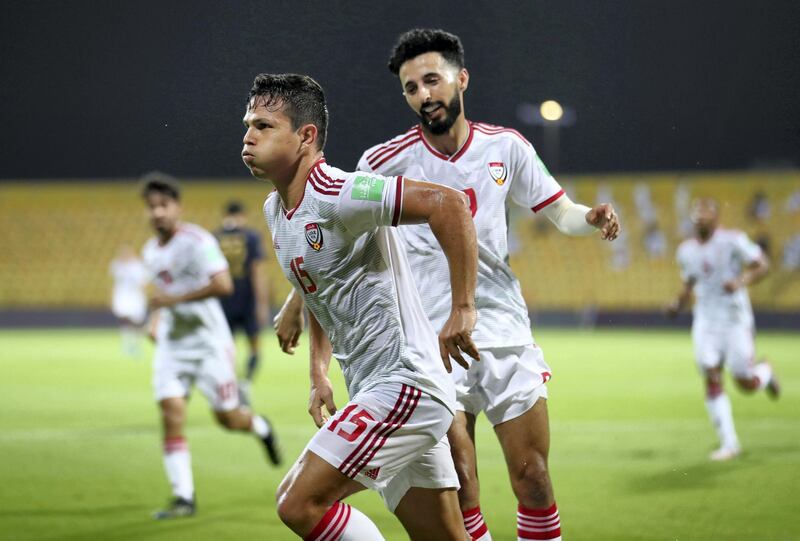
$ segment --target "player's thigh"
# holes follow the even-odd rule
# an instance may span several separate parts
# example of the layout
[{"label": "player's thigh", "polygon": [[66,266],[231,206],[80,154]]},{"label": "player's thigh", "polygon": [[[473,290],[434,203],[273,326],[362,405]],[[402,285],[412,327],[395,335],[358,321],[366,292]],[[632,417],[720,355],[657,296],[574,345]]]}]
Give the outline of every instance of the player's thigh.
[{"label": "player's thigh", "polygon": [[416,489],[425,489],[435,491],[448,490],[457,491],[460,487],[459,479],[452,460],[450,446],[447,437],[442,437],[434,446],[409,462],[389,480],[388,484],[380,490],[380,494],[389,510],[395,512],[401,502],[407,498],[408,493]]},{"label": "player's thigh", "polygon": [[725,342],[725,361],[728,368],[733,376],[739,378],[747,378],[751,377],[755,355],[754,334],[754,328],[750,325],[738,324],[729,326],[727,330]]},{"label": "player's thigh", "polygon": [[445,456],[450,468],[447,474],[454,473],[445,435],[452,421],[452,415],[446,407],[429,396],[408,385],[388,382],[358,394],[343,408],[330,418],[309,442],[307,449],[326,461],[348,478],[356,481],[368,488],[380,491],[386,487],[397,474],[444,440],[444,444],[437,449],[437,456]]},{"label": "player's thigh", "polygon": [[452,540],[462,541],[470,539],[465,530],[455,489],[431,489],[412,487],[407,492],[395,509],[395,513],[409,535],[411,541],[429,541]]},{"label": "player's thigh", "polygon": [[155,399],[158,403],[167,398],[185,398],[189,396],[192,384],[197,376],[200,364],[199,360],[185,355],[180,351],[160,343],[155,350],[153,362],[152,385]]},{"label": "player's thigh", "polygon": [[721,367],[724,356],[724,336],[719,327],[710,323],[696,321],[692,327],[692,338],[696,363],[699,371],[704,374],[710,370]]},{"label": "player's thigh", "polygon": [[462,462],[465,467],[475,468],[475,425],[476,419],[475,415],[462,411],[457,411],[455,415],[452,423],[447,433],[447,437],[451,448],[451,453],[456,466],[460,469]]},{"label": "player's thigh", "polygon": [[240,406],[237,380],[234,363],[235,355],[235,349],[233,343],[227,340],[220,340],[219,343],[213,344],[203,351],[202,355],[203,359],[198,375],[197,382],[198,389],[202,392],[215,412],[222,412],[234,410]]},{"label": "player's thigh", "polygon": [[536,470],[546,470],[550,444],[549,421],[546,399],[540,397],[527,412],[520,416],[495,426],[494,428],[505,457],[511,476],[524,473],[525,468],[532,467]]},{"label": "player's thigh", "polygon": [[363,489],[363,486],[345,476],[328,462],[306,448],[283,479],[278,488],[277,494],[279,502],[285,505],[302,505],[308,502],[324,505],[330,505],[349,496]]},{"label": "player's thigh", "polygon": [[481,350],[482,375],[479,384],[479,391],[484,398],[484,411],[490,423],[494,426],[504,423],[523,415],[530,410],[540,397],[547,398],[546,382],[551,378],[551,370],[545,361],[542,350],[534,344],[503,348],[489,348]]}]

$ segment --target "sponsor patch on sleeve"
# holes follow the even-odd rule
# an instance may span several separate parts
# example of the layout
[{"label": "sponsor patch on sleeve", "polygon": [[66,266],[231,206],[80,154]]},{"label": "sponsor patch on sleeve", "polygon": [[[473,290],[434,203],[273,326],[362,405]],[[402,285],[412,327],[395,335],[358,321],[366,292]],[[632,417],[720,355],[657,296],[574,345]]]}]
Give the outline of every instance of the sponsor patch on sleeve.
[{"label": "sponsor patch on sleeve", "polygon": [[366,176],[359,176],[354,180],[351,198],[355,200],[382,201],[385,182],[385,179]]}]

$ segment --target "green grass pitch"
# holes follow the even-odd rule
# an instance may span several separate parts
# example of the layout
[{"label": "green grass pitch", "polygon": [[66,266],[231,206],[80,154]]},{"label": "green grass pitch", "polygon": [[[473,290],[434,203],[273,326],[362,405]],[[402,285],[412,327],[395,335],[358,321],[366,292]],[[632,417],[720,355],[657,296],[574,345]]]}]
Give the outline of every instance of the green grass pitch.
[{"label": "green grass pitch", "polygon": [[[717,464],[706,459],[716,440],[704,409],[701,383],[693,365],[689,332],[541,330],[536,334],[554,371],[549,402],[552,435],[551,470],[566,540],[800,540],[800,335],[761,333],[756,341],[761,354],[769,356],[782,379],[784,397],[773,403],[763,393],[744,397],[727,382],[744,453],[736,462]],[[121,357],[115,331],[0,331],[0,539],[72,540],[145,539],[247,539],[284,540],[295,539],[276,517],[273,493],[285,470],[268,467],[259,443],[246,435],[229,435],[214,425],[203,398],[197,393],[190,405],[188,437],[192,454],[199,508],[195,519],[156,523],[149,514],[167,500],[168,488],[162,469],[156,411],[151,399],[149,360],[135,361]],[[307,350],[302,347],[293,358],[278,353],[274,336],[265,335],[262,372],[253,393],[255,405],[275,421],[289,462],[296,457],[315,430],[307,412]],[[503,457],[485,418],[480,418],[478,440],[483,509],[495,541],[514,540],[516,503],[509,490]],[[389,541],[407,538],[375,494],[361,493],[350,502],[372,517]],[[340,407],[346,402],[338,369],[333,369]]]}]

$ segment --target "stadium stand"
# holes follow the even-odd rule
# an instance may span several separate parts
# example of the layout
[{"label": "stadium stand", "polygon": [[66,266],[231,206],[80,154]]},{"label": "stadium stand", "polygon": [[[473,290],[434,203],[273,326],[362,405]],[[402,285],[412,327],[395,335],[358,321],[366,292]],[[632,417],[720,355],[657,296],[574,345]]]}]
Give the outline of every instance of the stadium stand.
[{"label": "stadium stand", "polygon": [[[561,181],[573,199],[587,203],[611,200],[620,213],[626,232],[614,244],[602,243],[596,238],[566,238],[544,218],[521,209],[510,209],[512,225],[510,242],[512,266],[520,279],[527,302],[538,310],[584,311],[597,309],[626,310],[658,310],[676,293],[680,280],[673,260],[676,247],[690,230],[686,215],[692,198],[711,195],[721,201],[723,224],[742,229],[768,245],[774,271],[750,292],[757,308],[779,311],[792,310],[800,304],[800,263],[792,267],[792,261],[800,262],[800,214],[800,173],[794,172],[749,173],[608,175],[598,176],[561,176]],[[150,233],[135,181],[128,182],[8,183],[0,184],[0,226],[3,232],[4,255],[0,260],[0,308],[101,308],[108,305],[111,286],[108,265],[120,243],[141,246]],[[212,229],[219,225],[221,204],[234,196],[246,202],[249,222],[258,227],[262,222],[260,208],[268,189],[258,182],[217,180],[184,182],[184,219]],[[272,304],[279,304],[290,288],[272,259],[267,264]]]}]

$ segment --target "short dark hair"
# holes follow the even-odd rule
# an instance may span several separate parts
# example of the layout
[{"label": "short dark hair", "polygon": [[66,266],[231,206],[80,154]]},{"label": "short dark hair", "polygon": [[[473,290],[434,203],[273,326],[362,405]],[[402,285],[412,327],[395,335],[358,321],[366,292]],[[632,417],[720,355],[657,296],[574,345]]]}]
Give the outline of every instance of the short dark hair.
[{"label": "short dark hair", "polygon": [[318,133],[317,141],[319,150],[324,148],[327,133],[328,113],[324,92],[321,86],[310,76],[295,74],[269,74],[263,73],[256,76],[248,96],[248,107],[253,108],[256,104],[254,99],[260,99],[266,108],[283,106],[284,112],[292,122],[292,128],[297,129],[304,124],[312,124],[317,127]]},{"label": "short dark hair", "polygon": [[439,52],[446,61],[460,69],[464,68],[464,50],[460,39],[455,35],[440,29],[424,29],[416,28],[401,34],[392,50],[388,64],[388,68],[393,74],[398,75],[400,68],[406,61],[428,52]]},{"label": "short dark hair", "polygon": [[244,206],[240,201],[236,200],[232,200],[227,203],[225,210],[226,215],[240,214],[244,212]]},{"label": "short dark hair", "polygon": [[181,189],[177,179],[164,173],[157,171],[153,171],[142,176],[140,193],[142,198],[145,199],[152,193],[159,193],[167,196],[177,201],[180,201]]}]

